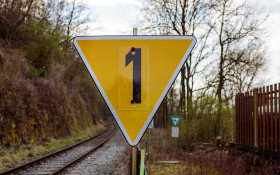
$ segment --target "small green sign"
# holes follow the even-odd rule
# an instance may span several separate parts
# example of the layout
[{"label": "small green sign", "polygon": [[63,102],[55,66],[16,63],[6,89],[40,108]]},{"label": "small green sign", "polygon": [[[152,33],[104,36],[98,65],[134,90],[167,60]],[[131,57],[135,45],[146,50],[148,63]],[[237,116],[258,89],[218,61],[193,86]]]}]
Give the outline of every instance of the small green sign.
[{"label": "small green sign", "polygon": [[177,127],[178,124],[181,119],[181,116],[171,116],[171,120],[175,128],[176,127]]}]

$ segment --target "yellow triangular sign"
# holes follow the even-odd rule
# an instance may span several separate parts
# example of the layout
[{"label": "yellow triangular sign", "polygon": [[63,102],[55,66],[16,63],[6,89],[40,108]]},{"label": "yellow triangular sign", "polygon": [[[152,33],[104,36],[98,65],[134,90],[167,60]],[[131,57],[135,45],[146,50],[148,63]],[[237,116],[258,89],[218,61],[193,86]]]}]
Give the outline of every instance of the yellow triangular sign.
[{"label": "yellow triangular sign", "polygon": [[97,86],[120,128],[129,144],[133,146],[137,145],[144,133],[161,103],[178,74],[180,70],[194,46],[196,42],[195,37],[191,36],[91,36],[87,37],[75,37],[74,44],[83,61]]}]

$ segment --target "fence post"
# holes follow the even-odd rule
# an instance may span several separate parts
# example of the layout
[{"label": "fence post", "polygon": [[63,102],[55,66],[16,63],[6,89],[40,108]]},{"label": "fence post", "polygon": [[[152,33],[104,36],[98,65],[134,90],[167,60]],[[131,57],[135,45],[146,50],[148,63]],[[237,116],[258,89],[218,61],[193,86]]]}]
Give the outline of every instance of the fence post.
[{"label": "fence post", "polygon": [[237,118],[236,114],[237,116],[237,104],[238,106],[237,102],[238,104],[237,99],[238,94],[236,95],[235,96],[235,102],[234,117],[234,128],[233,133],[234,131],[233,135],[234,133],[233,143],[236,143],[237,137],[237,130],[236,132],[237,126],[236,128],[237,123],[236,116]]},{"label": "fence post", "polygon": [[258,109],[257,102],[258,93],[257,89],[254,89],[253,91],[253,95],[254,101],[253,99],[254,103],[254,147],[258,147],[258,139],[257,134],[258,130],[257,126],[258,128],[257,123],[257,114],[258,110],[257,107]]}]

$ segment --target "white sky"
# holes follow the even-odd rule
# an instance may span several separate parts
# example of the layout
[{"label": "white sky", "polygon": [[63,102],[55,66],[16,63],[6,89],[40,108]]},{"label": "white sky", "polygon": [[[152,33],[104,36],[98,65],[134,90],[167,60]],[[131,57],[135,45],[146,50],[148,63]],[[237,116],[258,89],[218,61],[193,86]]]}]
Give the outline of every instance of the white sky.
[{"label": "white sky", "polygon": [[280,82],[280,55],[279,57],[280,51],[280,0],[259,0],[260,4],[261,4],[269,11],[270,15],[267,22],[266,27],[268,31],[268,35],[269,35],[266,39],[267,56],[269,60],[268,63],[268,70],[269,68],[268,76],[270,79],[269,84],[276,83]]},{"label": "white sky", "polygon": [[96,14],[98,20],[91,25],[92,30],[88,32],[90,36],[91,35],[132,35],[133,26],[131,25],[138,19],[135,19],[136,17],[137,12],[139,12],[139,7],[141,3],[137,0],[91,0],[87,1],[87,3],[92,9],[94,14]]},{"label": "white sky", "polygon": [[[132,25],[137,19],[137,14],[139,11],[139,6],[142,4],[137,0],[88,0],[87,3],[97,17],[97,21],[90,26],[91,28],[88,32],[89,35],[132,35]],[[270,14],[267,22],[265,25],[267,29],[269,37],[265,38],[266,42],[267,53],[268,63],[268,72],[266,75],[269,79],[268,84],[276,83],[280,82],[280,24],[280,0],[257,0]],[[140,30],[137,34],[141,34]]]}]

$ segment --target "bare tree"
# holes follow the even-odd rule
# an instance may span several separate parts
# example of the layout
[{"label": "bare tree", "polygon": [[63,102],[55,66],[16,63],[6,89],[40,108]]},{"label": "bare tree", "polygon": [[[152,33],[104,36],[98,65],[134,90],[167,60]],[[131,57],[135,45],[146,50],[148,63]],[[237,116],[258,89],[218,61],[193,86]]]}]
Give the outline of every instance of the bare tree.
[{"label": "bare tree", "polygon": [[247,49],[239,53],[234,53],[236,54],[231,56],[237,60],[238,60],[238,57],[243,57],[242,62],[238,63],[239,62],[235,62],[230,66],[228,66],[228,70],[226,70],[226,80],[224,86],[223,98],[225,102],[233,103],[234,98],[235,94],[242,92],[244,92],[250,90],[257,82],[258,75],[261,71],[262,75],[261,76],[266,72],[266,66],[265,53],[263,49],[259,48],[255,48],[255,46],[252,48],[248,47]]},{"label": "bare tree", "polygon": [[188,58],[186,62],[182,68],[180,74],[180,94],[179,107],[181,110],[183,117],[191,118],[192,102],[193,94],[196,90],[194,86],[194,81],[197,75],[201,74],[203,71],[202,64],[211,52],[208,48],[207,42],[208,42],[209,33],[211,32],[211,28],[205,24],[209,7],[210,4],[206,1],[200,0],[190,0],[192,1],[184,0],[146,0],[144,4],[144,8],[142,9],[143,15],[145,21],[143,22],[144,26],[142,30],[153,33],[160,34],[164,34],[189,35],[193,35],[197,37],[198,42],[195,51]]},{"label": "bare tree", "polygon": [[245,88],[250,88],[259,70],[265,63],[264,56],[264,52],[262,49],[263,42],[262,37],[264,33],[261,27],[267,17],[257,6],[251,5],[245,2],[235,2],[232,0],[214,0],[211,9],[211,19],[208,20],[208,24],[212,29],[211,38],[213,42],[213,55],[218,59],[212,58],[216,61],[212,65],[212,72],[208,74],[215,75],[208,78],[210,86],[215,88],[219,103],[218,110],[218,114],[215,129],[215,134],[217,135],[220,127],[222,102],[226,102],[233,97],[233,90],[242,90]]},{"label": "bare tree", "polygon": [[46,9],[41,16],[41,18],[45,18],[49,19],[49,22],[54,26],[54,30],[62,30],[65,35],[65,38],[63,42],[63,49],[69,51],[73,37],[78,34],[84,34],[88,27],[87,24],[94,21],[96,19],[95,18],[87,6],[80,1],[74,0],[67,1],[63,0],[47,0],[44,4],[45,9]]},{"label": "bare tree", "polygon": [[16,36],[18,29],[25,21],[30,14],[33,7],[34,1],[35,0],[0,0],[0,26],[1,24],[0,32],[3,37],[7,40],[12,38]]}]

